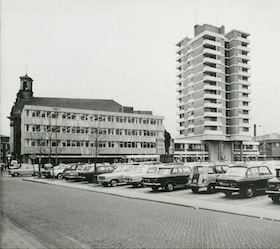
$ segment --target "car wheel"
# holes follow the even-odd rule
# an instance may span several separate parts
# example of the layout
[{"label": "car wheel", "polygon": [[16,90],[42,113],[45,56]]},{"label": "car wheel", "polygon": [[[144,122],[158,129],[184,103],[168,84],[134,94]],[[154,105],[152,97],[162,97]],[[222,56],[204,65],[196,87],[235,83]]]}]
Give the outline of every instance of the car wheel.
[{"label": "car wheel", "polygon": [[275,203],[279,203],[280,201],[280,197],[278,195],[275,195],[271,196],[272,201]]},{"label": "car wheel", "polygon": [[215,192],[216,190],[215,185],[211,184],[209,186],[208,184],[207,191],[207,192],[211,194]]},{"label": "car wheel", "polygon": [[232,196],[232,192],[230,191],[226,191],[225,193],[226,197],[228,197]]},{"label": "car wheel", "polygon": [[110,183],[111,187],[116,187],[118,183],[118,181],[116,180],[111,180]]},{"label": "car wheel", "polygon": [[169,192],[170,192],[174,190],[174,184],[173,183],[169,183],[165,186],[165,190]]},{"label": "car wheel", "polygon": [[254,188],[251,186],[247,187],[247,188],[243,190],[243,195],[248,198],[250,198],[254,196],[254,192],[255,192]]},{"label": "car wheel", "polygon": [[12,175],[15,177],[18,177],[19,175],[20,174],[16,172]]},{"label": "car wheel", "polygon": [[152,186],[152,190],[155,192],[157,192],[159,188],[158,186]]},{"label": "car wheel", "polygon": [[191,189],[193,193],[198,193],[199,188],[197,187],[192,187]]},{"label": "car wheel", "polygon": [[57,176],[58,179],[61,180],[63,179],[63,176],[60,172]]},{"label": "car wheel", "polygon": [[133,184],[131,185],[135,188],[138,187],[138,184]]}]

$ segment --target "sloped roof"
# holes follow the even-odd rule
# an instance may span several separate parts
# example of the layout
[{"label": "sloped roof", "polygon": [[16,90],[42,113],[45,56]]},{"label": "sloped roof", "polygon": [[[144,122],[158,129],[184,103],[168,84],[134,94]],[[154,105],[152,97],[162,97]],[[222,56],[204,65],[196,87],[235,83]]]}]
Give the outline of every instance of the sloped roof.
[{"label": "sloped roof", "polygon": [[56,107],[60,107],[74,109],[96,110],[118,112],[122,106],[113,100],[97,99],[86,99],[64,98],[46,98],[34,97],[25,104],[31,105],[44,106]]},{"label": "sloped roof", "polygon": [[113,100],[97,99],[85,99],[63,98],[52,98],[38,97],[34,97],[29,100],[23,100],[21,99],[16,101],[15,105],[13,106],[11,116],[14,114],[20,114],[21,111],[25,105],[45,106],[52,107],[59,107],[72,109],[95,110],[113,112],[120,112],[122,106]]}]

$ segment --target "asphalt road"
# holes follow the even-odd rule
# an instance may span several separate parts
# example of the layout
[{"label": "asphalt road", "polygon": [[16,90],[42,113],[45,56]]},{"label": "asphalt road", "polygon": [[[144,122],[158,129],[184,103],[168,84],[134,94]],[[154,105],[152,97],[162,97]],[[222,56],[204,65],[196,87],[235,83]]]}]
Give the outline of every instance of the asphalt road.
[{"label": "asphalt road", "polygon": [[[20,178],[2,177],[2,213],[11,220],[30,232],[43,244],[50,248],[280,248],[280,222],[273,221],[196,209],[168,204],[132,199],[87,191],[25,181]],[[183,191],[178,191],[173,193],[180,195]],[[201,194],[201,198],[206,195]]]}]

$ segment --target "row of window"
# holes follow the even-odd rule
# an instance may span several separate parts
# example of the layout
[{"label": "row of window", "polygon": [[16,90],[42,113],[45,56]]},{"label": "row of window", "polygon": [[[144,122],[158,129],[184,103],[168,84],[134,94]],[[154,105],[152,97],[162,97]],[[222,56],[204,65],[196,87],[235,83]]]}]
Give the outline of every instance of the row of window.
[{"label": "row of window", "polygon": [[[92,148],[96,148],[96,145],[94,141],[90,141],[84,140],[83,141],[77,140],[57,140],[57,144],[56,145],[56,140],[52,140],[52,141],[48,140],[32,139],[25,139],[25,144],[23,144],[27,147],[43,147],[47,148],[52,147],[81,147]],[[98,147],[101,148],[156,148],[156,143],[154,142],[123,142],[109,141],[111,142],[105,141],[99,141],[98,143]]]},{"label": "row of window", "polygon": [[157,136],[155,137],[163,136],[163,132],[159,131],[143,130],[119,129],[101,128],[80,127],[60,126],[54,126],[46,125],[48,126],[40,125],[25,125],[25,131],[28,132],[47,132],[58,133],[79,134],[92,134],[113,135],[117,135],[138,136]]},{"label": "row of window", "polygon": [[84,114],[72,113],[58,112],[52,111],[30,110],[25,110],[25,116],[27,117],[48,118],[59,119],[80,120],[89,121],[110,122],[130,123],[139,124],[140,124],[162,125],[162,121],[163,120],[159,119],[139,118],[133,117],[113,116],[101,115],[94,115]]}]

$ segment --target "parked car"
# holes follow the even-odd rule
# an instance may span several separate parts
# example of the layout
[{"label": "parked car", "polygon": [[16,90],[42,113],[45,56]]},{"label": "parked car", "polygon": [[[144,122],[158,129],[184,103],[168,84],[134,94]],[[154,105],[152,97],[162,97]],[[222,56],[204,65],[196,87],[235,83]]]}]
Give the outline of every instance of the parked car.
[{"label": "parked car", "polygon": [[15,169],[20,167],[20,164],[16,161],[18,160],[12,160],[9,167],[11,169]]},{"label": "parked car", "polygon": [[159,187],[165,190],[170,192],[171,190],[172,192],[175,187],[183,187],[187,186],[190,174],[192,173],[191,169],[189,166],[178,164],[167,164],[163,166],[160,166],[157,174],[151,176],[147,176],[143,177],[143,184],[147,187],[151,187],[153,191],[158,191]]},{"label": "parked car", "polygon": [[53,169],[51,171],[52,176],[59,179],[63,179],[63,172],[64,170],[67,166],[67,164],[60,164],[60,165],[53,167]]},{"label": "parked car", "polygon": [[81,180],[83,179],[79,176],[79,172],[80,172],[84,170],[88,170],[93,167],[93,165],[85,164],[78,164],[76,165],[72,165],[69,169],[64,172],[64,179],[69,180]]},{"label": "parked car", "polygon": [[33,177],[35,173],[38,172],[38,167],[34,166],[36,165],[28,164],[21,164],[18,166],[20,166],[19,168],[9,169],[9,173],[12,177],[21,176],[32,175]]},{"label": "parked car", "polygon": [[62,177],[64,180],[64,177],[67,171],[73,170],[77,170],[75,169],[79,166],[77,165],[82,165],[78,163],[73,163],[75,164],[67,164],[67,165],[64,169],[62,173]]},{"label": "parked car", "polygon": [[213,193],[217,190],[215,189],[216,181],[216,180],[219,175],[225,174],[229,167],[228,165],[220,165],[222,164],[217,165],[214,163],[200,163],[202,164],[195,165],[193,168],[193,172],[191,176],[190,177],[190,186],[193,193],[198,193],[199,189],[207,189],[208,194],[209,193]]},{"label": "parked car", "polygon": [[130,174],[130,173],[134,172],[139,165],[129,164],[122,164],[118,166],[117,167],[112,173],[110,173],[102,174],[98,175],[98,182],[102,184],[104,186],[106,186],[111,185],[109,186],[114,187],[116,186],[121,182],[122,182],[124,175]]},{"label": "parked car", "polygon": [[128,175],[123,177],[123,182],[125,182],[128,184],[132,185],[133,187],[137,187],[143,185],[143,177],[147,175],[157,174],[159,166],[157,165],[152,164],[152,165],[147,164],[138,167],[135,172],[132,172],[132,173]]},{"label": "parked car", "polygon": [[278,203],[280,202],[280,168],[276,168],[276,177],[268,180],[268,190],[266,192],[270,198],[271,198],[273,202]]},{"label": "parked car", "polygon": [[97,164],[96,167],[96,171],[93,163],[93,167],[86,170],[80,171],[79,173],[79,177],[85,181],[87,181],[91,183],[98,183],[97,176],[101,174],[110,173],[114,171],[115,169],[113,166],[101,164]]},{"label": "parked car", "polygon": [[254,196],[255,192],[262,190],[267,190],[267,184],[268,180],[274,177],[268,167],[265,165],[244,164],[246,165],[237,165],[229,168],[226,174],[217,178],[216,187],[217,190],[226,194],[226,196],[231,196],[233,192],[238,192],[244,196],[248,198]]}]

